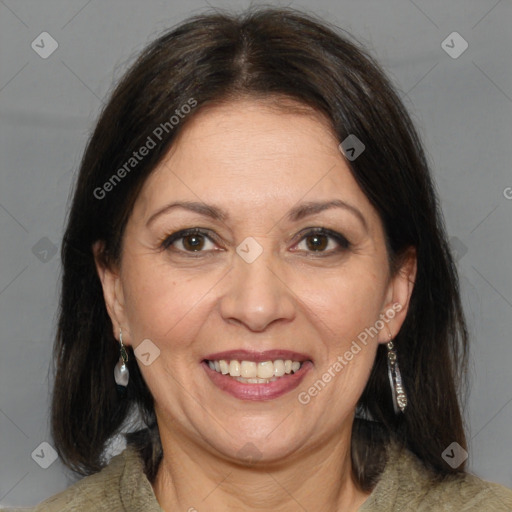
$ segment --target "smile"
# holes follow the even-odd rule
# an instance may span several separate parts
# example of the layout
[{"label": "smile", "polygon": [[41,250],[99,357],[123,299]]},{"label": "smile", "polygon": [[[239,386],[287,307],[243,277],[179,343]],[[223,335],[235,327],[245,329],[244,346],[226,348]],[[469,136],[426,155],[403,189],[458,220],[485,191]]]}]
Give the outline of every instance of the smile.
[{"label": "smile", "polygon": [[213,354],[202,360],[201,364],[210,380],[215,387],[240,400],[259,401],[275,400],[297,388],[305,376],[312,369],[313,364],[308,356],[294,352],[274,350],[261,353],[245,351],[235,351]]}]

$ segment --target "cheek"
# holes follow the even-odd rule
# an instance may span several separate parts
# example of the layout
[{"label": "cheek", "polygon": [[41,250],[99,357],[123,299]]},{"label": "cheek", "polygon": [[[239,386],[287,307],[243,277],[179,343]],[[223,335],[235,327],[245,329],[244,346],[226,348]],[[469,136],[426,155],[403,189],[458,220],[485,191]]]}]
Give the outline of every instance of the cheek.
[{"label": "cheek", "polygon": [[375,358],[377,346],[377,333],[368,329],[374,325],[381,312],[384,280],[366,266],[358,268],[355,266],[341,270],[327,279],[316,280],[316,286],[304,279],[301,294],[309,314],[310,322],[314,323],[321,347],[317,352],[319,359],[316,364],[314,379],[306,386],[299,388],[299,403],[312,407],[325,423],[334,426],[339,425],[347,413],[355,407],[367,383]]},{"label": "cheek", "polygon": [[318,273],[315,279],[302,278],[301,299],[318,319],[317,323],[324,326],[324,330],[331,349],[340,349],[359,335],[364,329],[373,325],[378,318],[381,310],[384,293],[384,279],[373,270],[366,267],[354,265],[345,269],[341,269],[323,279],[318,280]]},{"label": "cheek", "polygon": [[216,282],[211,273],[200,276],[191,276],[169,266],[149,258],[127,258],[126,271],[124,275],[126,296],[125,297],[125,309],[135,345],[144,338],[148,338],[158,344],[163,344],[167,339],[172,339],[174,344],[187,344],[193,339],[194,331],[194,325],[199,329],[200,323],[197,316],[201,314],[203,301]]},{"label": "cheek", "polygon": [[[211,314],[217,292],[226,268],[208,272],[197,269],[193,272],[173,267],[158,258],[141,255],[126,256],[123,276],[125,295],[125,310],[135,346],[146,337],[162,346],[172,340],[173,348],[178,350],[190,346]],[[309,322],[330,356],[334,353],[344,352],[346,346],[364,330],[374,324],[381,310],[384,284],[384,276],[379,274],[372,261],[362,258],[354,258],[349,264],[330,271],[323,269],[296,269],[287,273],[285,278],[291,290],[289,299],[294,301],[299,323]]]}]

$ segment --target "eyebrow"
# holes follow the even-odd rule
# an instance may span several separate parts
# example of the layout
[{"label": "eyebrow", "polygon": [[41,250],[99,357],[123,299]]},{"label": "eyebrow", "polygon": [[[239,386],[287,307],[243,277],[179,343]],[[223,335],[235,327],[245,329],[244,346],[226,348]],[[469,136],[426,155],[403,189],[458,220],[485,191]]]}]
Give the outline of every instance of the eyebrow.
[{"label": "eyebrow", "polygon": [[[337,199],[328,201],[314,201],[303,203],[291,209],[287,216],[287,221],[296,222],[310,216],[332,208],[340,208],[348,211],[355,215],[363,225],[366,231],[368,231],[368,225],[365,217],[356,207],[342,200]],[[146,224],[148,226],[161,216],[176,208],[180,208],[191,211],[210,218],[224,222],[229,218],[229,214],[225,211],[215,206],[200,202],[188,201],[179,201],[167,205],[150,216]]]},{"label": "eyebrow", "polygon": [[363,225],[366,231],[368,231],[368,224],[364,216],[358,208],[344,201],[337,199],[324,202],[311,202],[303,203],[292,209],[287,216],[288,220],[296,222],[308,216],[333,208],[340,208],[349,211],[357,217]]}]

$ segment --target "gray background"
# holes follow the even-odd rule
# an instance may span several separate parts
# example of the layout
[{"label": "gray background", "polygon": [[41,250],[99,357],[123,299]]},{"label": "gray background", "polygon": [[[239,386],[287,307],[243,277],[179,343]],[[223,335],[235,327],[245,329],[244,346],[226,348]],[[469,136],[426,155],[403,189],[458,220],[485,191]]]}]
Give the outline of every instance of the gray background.
[{"label": "gray background", "polygon": [[[210,5],[203,1],[144,1],[99,0],[47,1],[0,0],[0,100],[1,106],[0,191],[0,505],[29,506],[65,488],[76,478],[57,460],[45,470],[30,455],[35,451],[48,459],[49,448],[38,448],[41,442],[52,444],[47,423],[51,379],[48,373],[58,299],[60,264],[58,256],[70,191],[86,140],[106,95],[139,50],[165,28]],[[471,392],[466,413],[470,443],[470,469],[480,477],[512,487],[511,443],[512,407],[512,343],[512,274],[510,264],[512,232],[511,114],[512,110],[511,49],[512,4],[503,0],[374,0],[370,1],[322,0],[313,2],[270,2],[311,10],[354,34],[376,56],[397,86],[422,135],[440,193],[449,234],[457,257],[472,338]],[[464,53],[454,60],[440,45],[455,30],[470,44]],[[51,56],[43,60],[30,45],[45,30],[60,46]],[[215,1],[213,6],[243,8],[249,2]],[[448,43],[457,50],[460,43]]]}]

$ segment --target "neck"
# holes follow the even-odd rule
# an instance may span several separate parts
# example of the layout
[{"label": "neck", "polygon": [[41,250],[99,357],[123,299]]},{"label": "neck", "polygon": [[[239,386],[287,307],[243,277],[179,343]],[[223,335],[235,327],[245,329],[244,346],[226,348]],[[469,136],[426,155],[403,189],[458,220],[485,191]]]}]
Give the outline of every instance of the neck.
[{"label": "neck", "polygon": [[353,476],[350,452],[351,421],[336,438],[325,441],[297,454],[292,454],[284,460],[273,462],[257,462],[250,464],[230,460],[212,452],[210,446],[202,447],[181,432],[171,431],[159,428],[164,454],[153,485],[155,495],[162,509],[169,512],[174,510],[224,512],[228,510],[242,510],[249,512],[267,510],[278,510],[282,512],[295,512],[299,510],[320,510],[328,512],[355,512],[370,494],[359,489]]}]

